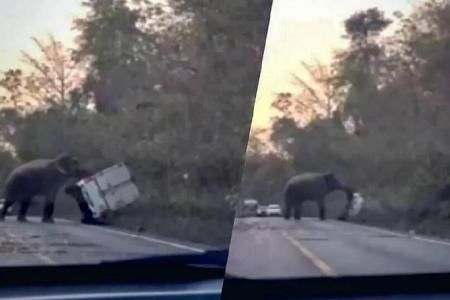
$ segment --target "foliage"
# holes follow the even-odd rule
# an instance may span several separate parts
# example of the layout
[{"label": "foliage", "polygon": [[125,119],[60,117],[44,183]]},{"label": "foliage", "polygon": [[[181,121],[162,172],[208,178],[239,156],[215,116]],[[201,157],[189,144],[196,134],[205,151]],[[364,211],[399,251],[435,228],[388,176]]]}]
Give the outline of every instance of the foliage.
[{"label": "foliage", "polygon": [[[144,227],[153,232],[209,243],[227,243],[231,230],[251,115],[268,21],[271,1],[245,1],[237,0],[211,3],[199,1],[171,1],[167,7],[152,1],[93,0],[83,2],[87,15],[74,21],[74,27],[78,33],[75,49],[71,49],[71,62],[85,75],[74,93],[64,98],[77,105],[61,106],[53,103],[23,115],[4,111],[2,138],[12,146],[21,161],[50,156],[64,150],[75,154],[94,171],[123,160],[130,167],[142,195],[141,202],[117,215],[117,225],[129,228]],[[47,57],[36,61],[42,64],[48,63]],[[201,226],[209,229],[199,231]],[[175,224],[180,227],[175,233]]]},{"label": "foliage", "polygon": [[3,105],[10,106],[17,110],[29,110],[38,107],[42,108],[53,106],[61,105],[70,107],[75,104],[71,97],[76,94],[82,79],[77,64],[71,60],[69,51],[50,34],[47,41],[32,37],[33,41],[40,51],[41,57],[34,57],[26,52],[22,51],[22,59],[32,71],[26,72],[20,69],[12,69],[5,72],[0,80],[0,87],[6,90],[7,95],[1,98]]},{"label": "foliage", "polygon": [[[300,77],[298,93],[282,93],[275,102],[275,107],[282,115],[273,123],[271,139],[279,152],[288,153],[286,171],[292,166],[296,172],[332,170],[341,178],[365,193],[368,198],[380,204],[382,208],[382,218],[372,215],[372,220],[386,220],[390,217],[398,223],[409,223],[413,227],[423,220],[416,218],[418,211],[434,206],[435,193],[450,181],[449,104],[448,100],[450,68],[450,36],[449,32],[450,6],[447,1],[430,0],[419,7],[408,17],[396,14],[399,29],[389,36],[382,36],[383,32],[393,21],[385,17],[382,11],[375,8],[353,14],[344,23],[349,46],[337,52],[327,71],[306,79]],[[281,172],[275,170],[254,181],[262,182],[249,194],[254,194]],[[314,103],[319,107],[326,107],[327,103],[336,103],[331,113],[304,107]],[[260,173],[254,166],[247,176],[251,178]],[[260,158],[260,169],[270,162]],[[438,218],[436,214],[431,214],[431,218]]]}]

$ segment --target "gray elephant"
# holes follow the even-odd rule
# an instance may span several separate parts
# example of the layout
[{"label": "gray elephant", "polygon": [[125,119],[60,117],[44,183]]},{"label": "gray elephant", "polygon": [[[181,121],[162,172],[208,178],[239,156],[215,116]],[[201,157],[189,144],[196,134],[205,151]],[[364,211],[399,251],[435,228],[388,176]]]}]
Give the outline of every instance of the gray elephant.
[{"label": "gray elephant", "polygon": [[301,205],[306,201],[313,201],[317,203],[319,208],[319,216],[321,220],[326,220],[325,196],[333,191],[344,191],[347,196],[347,204],[344,212],[338,219],[344,220],[348,218],[350,209],[352,205],[354,192],[352,188],[343,185],[336,178],[333,173],[329,172],[325,173],[306,173],[294,176],[286,183],[284,190],[284,199],[285,203],[284,214],[284,219],[289,219],[293,210],[294,214],[294,219],[301,219]]},{"label": "gray elephant", "polygon": [[16,203],[20,205],[17,218],[18,222],[27,222],[26,216],[28,208],[33,197],[38,196],[45,196],[45,201],[42,218],[42,222],[53,223],[54,204],[57,192],[66,182],[70,178],[79,178],[86,173],[80,166],[78,161],[66,153],[62,153],[53,159],[39,159],[28,162],[18,167],[11,172],[6,180],[4,191],[5,202],[0,212],[0,221],[4,219],[9,207]]}]

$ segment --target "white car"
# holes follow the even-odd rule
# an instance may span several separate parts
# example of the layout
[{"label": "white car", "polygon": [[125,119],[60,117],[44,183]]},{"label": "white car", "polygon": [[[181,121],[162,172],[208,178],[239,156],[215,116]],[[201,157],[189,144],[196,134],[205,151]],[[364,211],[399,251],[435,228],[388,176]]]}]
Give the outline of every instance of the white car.
[{"label": "white car", "polygon": [[258,205],[257,212],[257,216],[260,217],[265,217],[266,215],[266,208],[268,207],[261,205],[259,207]]},{"label": "white car", "polygon": [[272,205],[268,205],[265,210],[267,216],[282,216],[282,211],[280,205],[276,204],[270,204]]}]

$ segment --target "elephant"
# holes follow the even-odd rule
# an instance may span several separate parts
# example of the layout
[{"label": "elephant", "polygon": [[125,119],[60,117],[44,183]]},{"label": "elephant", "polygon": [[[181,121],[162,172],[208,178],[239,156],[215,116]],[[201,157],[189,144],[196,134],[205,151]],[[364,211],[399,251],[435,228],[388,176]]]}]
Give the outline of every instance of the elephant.
[{"label": "elephant", "polygon": [[344,213],[338,218],[341,220],[345,220],[349,217],[349,212],[352,206],[354,192],[352,188],[345,186],[338,180],[332,172],[326,172],[322,173],[305,173],[297,175],[289,179],[285,186],[283,191],[285,204],[284,211],[284,219],[290,219],[292,211],[294,212],[294,219],[301,220],[301,205],[306,201],[313,201],[317,203],[319,208],[319,216],[321,220],[326,220],[325,196],[331,192],[339,190],[345,192],[347,196],[347,203]]},{"label": "elephant", "polygon": [[60,154],[55,159],[36,159],[23,164],[13,170],[6,179],[4,191],[5,203],[0,212],[0,221],[4,220],[9,207],[16,203],[20,205],[17,217],[18,222],[27,222],[26,216],[28,208],[33,197],[38,196],[45,196],[45,202],[42,217],[42,222],[49,223],[53,223],[54,204],[57,192],[70,178],[80,178],[86,173],[80,166],[79,161],[65,152]]}]

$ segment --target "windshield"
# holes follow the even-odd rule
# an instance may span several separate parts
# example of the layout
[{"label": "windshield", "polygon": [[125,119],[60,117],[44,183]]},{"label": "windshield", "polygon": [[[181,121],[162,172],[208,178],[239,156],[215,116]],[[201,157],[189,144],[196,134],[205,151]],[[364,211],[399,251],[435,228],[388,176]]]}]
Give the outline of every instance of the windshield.
[{"label": "windshield", "polygon": [[6,266],[94,264],[154,256],[161,257],[185,254],[202,255],[207,250],[228,248],[236,208],[244,154],[272,1],[248,1],[248,6],[234,5],[242,1],[218,1],[208,7],[199,1],[101,1],[97,0],[37,1],[13,0],[0,3],[0,103],[0,268]]},{"label": "windshield", "polygon": [[[448,134],[450,127],[449,77],[450,73],[450,6],[448,1],[345,1],[323,0],[315,1],[297,0],[293,1],[275,0],[273,5],[241,188],[242,197],[258,199],[260,205],[269,205],[266,211],[257,215],[239,215],[235,222],[230,246],[227,273],[239,277],[273,279],[375,275],[389,275],[450,272],[450,141]],[[282,210],[281,215],[271,210],[275,208],[278,203]]]}]

